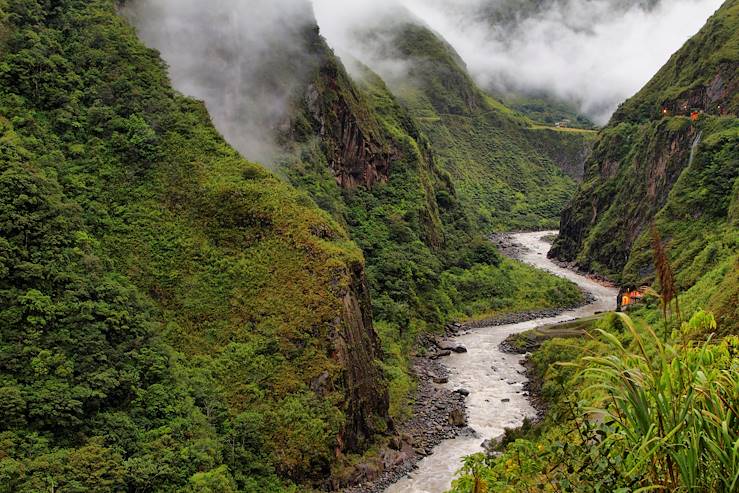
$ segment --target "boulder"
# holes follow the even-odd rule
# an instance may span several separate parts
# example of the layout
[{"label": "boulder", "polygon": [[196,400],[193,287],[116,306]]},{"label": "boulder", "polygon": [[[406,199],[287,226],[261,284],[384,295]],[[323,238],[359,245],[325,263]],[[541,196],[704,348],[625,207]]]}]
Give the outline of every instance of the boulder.
[{"label": "boulder", "polygon": [[430,356],[430,359],[439,359],[439,358],[448,356],[452,353],[451,352],[450,350],[442,350],[435,353]]},{"label": "boulder", "polygon": [[462,427],[466,425],[466,417],[464,411],[460,409],[455,409],[450,412],[449,417],[449,423],[454,426],[458,427]]}]

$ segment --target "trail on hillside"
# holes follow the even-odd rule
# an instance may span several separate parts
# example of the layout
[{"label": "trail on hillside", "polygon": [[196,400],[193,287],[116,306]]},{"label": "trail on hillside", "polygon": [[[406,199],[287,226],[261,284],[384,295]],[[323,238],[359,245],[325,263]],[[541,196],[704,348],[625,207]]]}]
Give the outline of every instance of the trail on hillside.
[{"label": "trail on hillside", "polygon": [[553,317],[540,318],[520,323],[474,329],[468,333],[457,336],[453,341],[468,348],[468,353],[451,355],[445,362],[449,370],[449,380],[446,386],[452,389],[465,388],[471,392],[467,400],[468,423],[477,433],[478,437],[460,437],[444,441],[433,449],[433,454],[420,461],[417,469],[388,488],[385,493],[441,493],[449,489],[456,472],[461,468],[462,460],[465,456],[482,451],[481,445],[484,440],[499,437],[508,428],[520,426],[525,417],[533,417],[536,413],[522,390],[526,381],[520,355],[504,353],[499,348],[499,344],[510,335],[545,325],[593,315],[597,312],[613,310],[618,291],[556,264],[545,256],[551,245],[541,238],[556,234],[556,230],[530,233],[519,233],[512,235],[513,242],[520,246],[519,260],[572,281],[594,297],[595,302]]}]

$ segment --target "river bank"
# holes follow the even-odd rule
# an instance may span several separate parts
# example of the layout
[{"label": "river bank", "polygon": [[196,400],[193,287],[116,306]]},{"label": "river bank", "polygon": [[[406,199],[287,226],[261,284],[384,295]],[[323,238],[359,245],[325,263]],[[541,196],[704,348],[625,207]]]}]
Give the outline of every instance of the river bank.
[{"label": "river bank", "polygon": [[[404,477],[412,475],[419,462],[433,453],[433,449],[445,440],[461,437],[479,439],[481,447],[483,440],[475,430],[468,426],[467,411],[465,403],[469,390],[463,387],[453,388],[448,387],[449,370],[444,363],[446,358],[452,355],[451,347],[459,347],[454,342],[455,338],[463,336],[478,328],[502,326],[557,316],[576,307],[556,308],[504,314],[498,317],[468,324],[449,324],[443,337],[426,337],[419,342],[419,350],[426,355],[412,358],[412,371],[418,385],[410,420],[397,424],[396,435],[386,447],[382,448],[374,461],[370,460],[364,463],[355,474],[363,474],[365,481],[356,476],[350,480],[355,486],[343,489],[342,493],[381,493]],[[538,415],[541,411],[536,401],[531,402]],[[529,392],[525,381],[522,388],[524,397]],[[592,302],[592,297],[588,297],[585,302],[576,306],[584,306]],[[457,413],[461,413],[463,421],[459,420]]]},{"label": "river bank", "polygon": [[501,320],[487,320],[466,328],[453,338],[453,343],[463,345],[470,350],[465,354],[452,354],[443,361],[450,374],[445,387],[451,391],[457,388],[464,388],[470,393],[466,400],[468,426],[475,430],[475,436],[460,436],[444,440],[435,447],[431,455],[421,458],[413,471],[386,489],[386,493],[440,493],[448,489],[463,457],[483,450],[482,444],[485,440],[496,439],[508,428],[519,427],[525,418],[535,419],[538,413],[529,398],[525,367],[521,355],[502,352],[500,345],[509,335],[523,332],[544,325],[573,320],[613,308],[617,291],[598,280],[587,277],[557,265],[546,257],[550,245],[541,237],[550,236],[555,232],[510,234],[510,247],[502,248],[504,253],[525,262],[571,280],[592,296],[592,303],[577,308],[562,310],[548,310],[509,315]]},{"label": "river bank", "polygon": [[[481,450],[482,443],[503,433],[503,429],[519,426],[525,417],[534,419],[543,412],[541,405],[531,394],[536,385],[527,378],[528,370],[520,354],[507,354],[501,346],[508,335],[546,324],[570,320],[607,307],[615,298],[615,292],[599,280],[583,276],[557,265],[545,257],[554,232],[498,234],[492,239],[504,255],[517,259],[575,281],[585,293],[585,302],[574,306],[506,314],[490,319],[446,326],[444,337],[427,337],[419,342],[419,356],[413,359],[412,366],[418,385],[411,418],[396,425],[396,436],[372,458],[357,466],[348,482],[357,486],[345,489],[344,493],[404,493],[441,492],[447,489],[462,457]],[[471,354],[450,350],[463,345]],[[495,415],[493,420],[485,420],[484,413]],[[438,455],[439,449],[447,451]]]}]

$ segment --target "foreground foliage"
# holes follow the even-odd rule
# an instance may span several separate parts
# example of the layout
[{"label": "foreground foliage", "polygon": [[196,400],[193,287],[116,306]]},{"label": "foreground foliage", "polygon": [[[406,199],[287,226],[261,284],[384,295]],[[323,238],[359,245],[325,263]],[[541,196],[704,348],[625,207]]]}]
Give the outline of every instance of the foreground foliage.
[{"label": "foreground foliage", "polygon": [[[601,336],[577,349],[572,342],[551,342],[541,351],[552,360],[573,359],[570,365],[547,371],[544,394],[552,400],[553,408],[545,424],[510,444],[500,457],[473,456],[467,459],[461,478],[455,482],[453,492],[506,491],[563,491],[594,492],[677,491],[734,492],[739,482],[739,338],[731,337],[718,341],[693,342],[693,335],[711,333],[717,327],[711,314],[699,311],[665,343],[648,325],[637,324],[627,317],[612,318],[596,332]],[[576,359],[583,349],[594,356]],[[571,349],[562,352],[563,344]],[[537,355],[539,362],[547,356]]]}]

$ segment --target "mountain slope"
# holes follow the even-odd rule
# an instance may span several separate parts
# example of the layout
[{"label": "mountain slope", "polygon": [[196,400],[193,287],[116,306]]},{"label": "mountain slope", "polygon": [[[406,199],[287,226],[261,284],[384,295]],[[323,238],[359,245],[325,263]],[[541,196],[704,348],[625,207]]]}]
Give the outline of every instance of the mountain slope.
[{"label": "mountain slope", "polygon": [[258,166],[242,159],[215,131],[203,106],[172,91],[159,56],[140,44],[111,1],[62,1],[51,8],[43,1],[0,2],[2,42],[0,48],[1,203],[0,208],[3,330],[0,336],[1,492],[80,489],[170,491],[220,483],[220,491],[279,491],[283,478],[323,484],[338,453],[363,450],[374,435],[389,429],[387,386],[378,366],[379,342],[373,329],[362,255],[340,227],[304,195]]},{"label": "mountain slope", "polygon": [[[725,3],[698,34],[686,43],[639,93],[621,105],[606,128],[602,130],[587,165],[585,181],[577,195],[563,213],[560,236],[555,243],[551,254],[563,260],[576,262],[579,266],[632,284],[649,281],[654,277],[650,252],[650,226],[653,222],[670,245],[670,254],[680,287],[689,288],[705,274],[723,263],[737,251],[737,223],[739,160],[739,76],[739,2],[732,0]],[[698,120],[690,121],[692,113]]]},{"label": "mountain slope", "polygon": [[480,90],[471,79],[461,59],[443,39],[413,18],[397,17],[376,28],[368,27],[358,35],[363,43],[369,43],[382,59],[395,60],[406,68],[406,73],[400,76],[387,75],[389,86],[416,119],[433,144],[440,167],[449,172],[459,191],[460,199],[471,210],[475,211],[474,221],[483,228],[498,229],[547,227],[555,225],[558,212],[569,198],[574,186],[572,178],[578,178],[592,133],[575,131],[558,131],[553,128],[537,127],[528,119],[512,111]]}]

